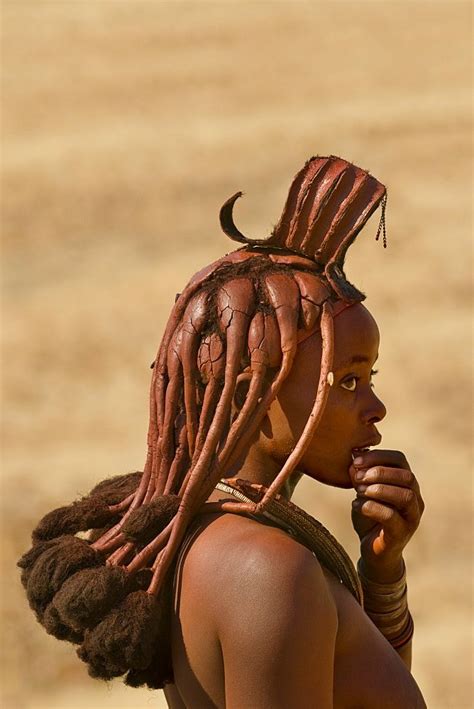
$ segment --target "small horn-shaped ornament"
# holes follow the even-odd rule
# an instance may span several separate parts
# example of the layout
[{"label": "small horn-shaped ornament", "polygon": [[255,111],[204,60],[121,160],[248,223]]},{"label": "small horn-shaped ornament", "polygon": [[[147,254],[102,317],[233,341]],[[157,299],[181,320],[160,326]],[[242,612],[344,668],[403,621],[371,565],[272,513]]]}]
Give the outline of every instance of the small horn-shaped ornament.
[{"label": "small horn-shaped ornament", "polygon": [[271,236],[266,239],[250,239],[242,234],[233,221],[233,206],[243,193],[237,192],[225,202],[220,211],[220,221],[223,231],[233,240],[251,246],[286,250],[310,259],[323,267],[335,262],[342,268],[346,251],[377,207],[382,203],[382,214],[377,236],[382,232],[386,246],[385,222],[386,188],[368,172],[337,156],[321,157],[317,156],[310,159],[295,177],[291,185],[282,215]]}]

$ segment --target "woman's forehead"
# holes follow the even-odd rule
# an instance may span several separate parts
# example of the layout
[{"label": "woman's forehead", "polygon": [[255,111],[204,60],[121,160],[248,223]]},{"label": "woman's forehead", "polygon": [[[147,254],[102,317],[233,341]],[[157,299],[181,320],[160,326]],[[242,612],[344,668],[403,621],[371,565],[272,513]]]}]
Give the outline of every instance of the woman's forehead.
[{"label": "woman's forehead", "polygon": [[335,347],[334,352],[335,366],[344,366],[348,364],[355,364],[367,361],[371,363],[377,358],[380,339],[379,329],[373,316],[364,305],[358,303],[343,311],[334,321],[334,329]]},{"label": "woman's forehead", "polygon": [[[350,363],[357,363],[369,360],[375,361],[378,351],[380,337],[378,327],[374,318],[367,308],[360,303],[355,303],[341,310],[334,319],[334,365],[340,367]],[[298,336],[299,344],[299,351],[311,352],[312,356],[321,351],[321,332],[319,327],[310,333],[301,332]]]}]

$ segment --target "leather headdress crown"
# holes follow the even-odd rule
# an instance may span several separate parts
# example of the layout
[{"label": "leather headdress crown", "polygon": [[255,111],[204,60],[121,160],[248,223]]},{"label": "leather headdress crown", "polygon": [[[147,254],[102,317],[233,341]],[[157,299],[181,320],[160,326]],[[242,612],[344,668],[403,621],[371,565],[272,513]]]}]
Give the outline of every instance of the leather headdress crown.
[{"label": "leather headdress crown", "polygon": [[385,221],[386,187],[366,171],[337,156],[317,157],[309,159],[293,180],[281,218],[268,239],[250,239],[244,236],[234,224],[232,212],[236,200],[243,195],[239,191],[226,201],[220,212],[220,221],[223,230],[231,239],[251,246],[275,249],[285,249],[310,259],[321,265],[327,273],[334,271],[334,267],[342,268],[346,251],[377,207],[382,204],[382,212],[376,238],[383,232],[383,241],[386,246]]}]

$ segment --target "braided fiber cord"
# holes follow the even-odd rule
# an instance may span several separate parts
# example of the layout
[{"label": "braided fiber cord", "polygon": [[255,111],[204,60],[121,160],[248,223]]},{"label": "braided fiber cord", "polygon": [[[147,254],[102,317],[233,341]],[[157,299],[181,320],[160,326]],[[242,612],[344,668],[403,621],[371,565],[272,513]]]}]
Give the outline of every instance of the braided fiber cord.
[{"label": "braided fiber cord", "polygon": [[[363,599],[362,589],[357,572],[351,560],[341,545],[320,522],[294,504],[281,496],[277,495],[269,500],[268,505],[264,511],[250,516],[258,520],[272,522],[292,535],[301,543],[313,552],[321,563],[338,578],[362,606]],[[265,496],[266,488],[262,485],[254,484],[238,478],[224,479],[217,483],[216,489],[232,495],[242,502],[258,502]]]}]

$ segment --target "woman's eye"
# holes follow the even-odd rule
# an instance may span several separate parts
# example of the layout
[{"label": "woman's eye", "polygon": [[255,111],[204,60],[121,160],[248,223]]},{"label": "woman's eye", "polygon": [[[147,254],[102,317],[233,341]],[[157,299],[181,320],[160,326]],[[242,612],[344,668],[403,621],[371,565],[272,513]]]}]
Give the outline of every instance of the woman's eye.
[{"label": "woman's eye", "polygon": [[351,378],[345,380],[341,383],[341,387],[349,391],[355,391],[357,384],[357,378],[355,377],[349,377]]}]

